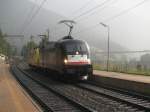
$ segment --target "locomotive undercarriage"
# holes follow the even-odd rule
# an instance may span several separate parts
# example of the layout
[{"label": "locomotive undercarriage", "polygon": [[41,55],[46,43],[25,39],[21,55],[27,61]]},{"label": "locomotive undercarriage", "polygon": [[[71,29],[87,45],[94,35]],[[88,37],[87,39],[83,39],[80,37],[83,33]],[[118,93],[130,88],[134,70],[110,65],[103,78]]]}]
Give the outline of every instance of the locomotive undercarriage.
[{"label": "locomotive undercarriage", "polygon": [[92,66],[90,65],[79,65],[81,66],[77,65],[66,65],[68,66],[64,66],[63,73],[64,71],[64,77],[71,77],[81,80],[87,80],[92,74]]}]

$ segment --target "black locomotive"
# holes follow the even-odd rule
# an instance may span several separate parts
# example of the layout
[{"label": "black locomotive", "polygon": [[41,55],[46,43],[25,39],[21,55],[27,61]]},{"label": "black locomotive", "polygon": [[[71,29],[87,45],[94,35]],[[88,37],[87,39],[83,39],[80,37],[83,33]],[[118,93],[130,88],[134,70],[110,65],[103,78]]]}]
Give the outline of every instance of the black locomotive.
[{"label": "black locomotive", "polygon": [[71,77],[76,78],[80,80],[87,80],[89,76],[91,76],[93,71],[91,62],[90,57],[90,53],[88,44],[84,41],[82,40],[74,39],[69,33],[69,35],[57,41],[44,41],[44,40],[40,43],[39,47],[32,49],[29,54],[28,62],[30,66],[39,67],[44,69],[48,69],[53,70],[59,72],[60,75],[64,77]]}]

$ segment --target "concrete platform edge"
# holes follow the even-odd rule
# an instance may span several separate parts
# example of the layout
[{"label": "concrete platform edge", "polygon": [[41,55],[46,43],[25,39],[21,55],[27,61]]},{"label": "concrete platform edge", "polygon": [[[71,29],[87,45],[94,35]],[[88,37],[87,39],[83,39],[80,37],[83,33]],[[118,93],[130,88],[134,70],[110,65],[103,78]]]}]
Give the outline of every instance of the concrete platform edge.
[{"label": "concrete platform edge", "polygon": [[120,79],[116,78],[108,77],[97,75],[93,75],[93,77],[91,77],[91,81],[96,82],[98,84],[104,84],[109,86],[118,88],[123,89],[130,91],[135,92],[146,95],[148,95],[149,97],[150,93],[150,84],[148,83],[139,82],[128,80]]},{"label": "concrete platform edge", "polygon": [[30,100],[28,101],[32,101],[31,102],[39,112],[43,112],[42,107],[37,103],[36,102],[38,101],[34,100],[34,97],[33,99],[29,93],[28,95],[28,92],[26,90],[20,83],[13,74],[11,69],[11,65],[9,68],[9,72],[13,75],[11,75],[14,80],[15,80],[18,85],[17,85],[25,96]]}]

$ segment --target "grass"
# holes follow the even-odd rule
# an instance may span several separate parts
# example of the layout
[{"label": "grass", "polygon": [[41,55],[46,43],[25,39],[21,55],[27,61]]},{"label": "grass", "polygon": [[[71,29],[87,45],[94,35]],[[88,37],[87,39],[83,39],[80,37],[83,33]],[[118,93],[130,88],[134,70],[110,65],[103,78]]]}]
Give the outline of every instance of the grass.
[{"label": "grass", "polygon": [[[145,71],[147,70],[138,70],[135,68],[128,68],[127,70],[123,69],[118,69],[120,68],[115,69],[111,69],[114,67],[112,67],[108,70],[111,72],[125,73],[129,74],[138,75],[150,76],[150,70]],[[106,71],[106,69],[102,66],[99,64],[93,64],[93,69],[95,70]]]}]

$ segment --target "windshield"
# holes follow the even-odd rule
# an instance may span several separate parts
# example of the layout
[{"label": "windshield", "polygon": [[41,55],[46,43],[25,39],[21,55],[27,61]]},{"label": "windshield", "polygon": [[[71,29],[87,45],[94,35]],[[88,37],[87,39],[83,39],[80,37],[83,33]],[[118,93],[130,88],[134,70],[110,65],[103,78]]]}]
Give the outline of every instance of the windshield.
[{"label": "windshield", "polygon": [[67,43],[65,46],[66,53],[67,52],[76,52],[77,51],[83,53],[84,52],[88,52],[87,45],[84,43]]}]

